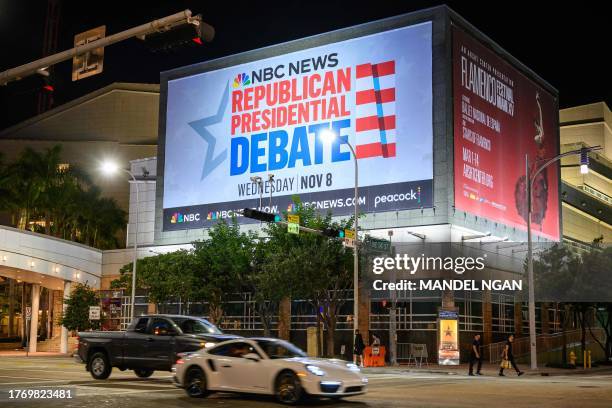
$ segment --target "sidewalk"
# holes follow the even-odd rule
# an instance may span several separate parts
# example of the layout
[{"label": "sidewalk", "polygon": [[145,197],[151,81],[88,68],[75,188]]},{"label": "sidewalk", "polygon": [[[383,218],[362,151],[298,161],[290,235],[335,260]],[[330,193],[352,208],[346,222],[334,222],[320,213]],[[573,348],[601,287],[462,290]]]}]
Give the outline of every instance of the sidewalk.
[{"label": "sidewalk", "polygon": [[[389,366],[383,367],[366,367],[361,370],[366,374],[373,374],[430,373],[452,375],[463,375],[467,376],[469,368],[469,364],[462,364],[455,366],[440,366],[436,364],[429,364],[429,366],[425,365],[418,367],[403,365],[393,367]],[[525,372],[524,376],[553,376],[580,375],[612,372],[612,366],[602,366],[589,369],[578,368],[574,369],[551,368],[542,366],[535,370],[531,370],[528,365],[523,364],[519,364],[519,369]],[[482,365],[481,373],[486,376],[497,376],[499,372],[499,365],[486,363]],[[512,369],[505,369],[504,372],[507,377],[516,377],[516,372]]]},{"label": "sidewalk", "polygon": [[[70,355],[57,352],[36,352],[32,353],[27,353],[27,357],[70,357]],[[26,357],[26,351],[22,350],[0,350],[0,357]]]}]

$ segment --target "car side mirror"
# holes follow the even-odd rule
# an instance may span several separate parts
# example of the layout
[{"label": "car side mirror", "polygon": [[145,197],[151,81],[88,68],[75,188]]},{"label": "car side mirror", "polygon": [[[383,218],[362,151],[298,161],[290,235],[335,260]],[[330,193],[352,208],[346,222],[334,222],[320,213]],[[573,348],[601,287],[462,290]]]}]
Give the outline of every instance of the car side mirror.
[{"label": "car side mirror", "polygon": [[257,362],[261,359],[259,355],[255,353],[248,353],[244,355],[243,358]]}]

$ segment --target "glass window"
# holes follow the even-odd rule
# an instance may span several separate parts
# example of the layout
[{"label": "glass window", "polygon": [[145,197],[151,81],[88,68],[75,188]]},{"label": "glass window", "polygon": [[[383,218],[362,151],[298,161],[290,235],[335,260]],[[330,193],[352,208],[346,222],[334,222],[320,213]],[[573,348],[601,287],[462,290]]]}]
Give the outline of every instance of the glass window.
[{"label": "glass window", "polygon": [[250,353],[254,353],[259,355],[253,346],[248,343],[244,342],[233,342],[235,343],[226,344],[215,347],[209,350],[208,353],[210,354],[229,357],[241,358]]},{"label": "glass window", "polygon": [[147,327],[147,326],[149,319],[150,318],[139,318],[134,328],[135,331],[137,332],[144,333]]},{"label": "glass window", "polygon": [[150,329],[150,333],[156,335],[168,335],[175,334],[175,330],[171,323],[165,319],[155,318],[152,323]]},{"label": "glass window", "polygon": [[302,350],[290,343],[284,341],[264,340],[258,340],[257,343],[264,351],[270,359],[277,359],[297,357],[305,357],[306,355]]},{"label": "glass window", "polygon": [[223,334],[216,326],[204,319],[173,318],[174,322],[178,325],[185,334]]}]

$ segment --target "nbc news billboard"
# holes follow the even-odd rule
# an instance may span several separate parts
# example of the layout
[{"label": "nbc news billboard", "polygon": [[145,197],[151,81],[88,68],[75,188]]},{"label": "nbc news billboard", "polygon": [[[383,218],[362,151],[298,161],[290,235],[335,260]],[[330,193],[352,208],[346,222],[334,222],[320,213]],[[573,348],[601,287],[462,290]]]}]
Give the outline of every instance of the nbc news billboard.
[{"label": "nbc news billboard", "polygon": [[[163,230],[173,230],[208,227],[220,219],[229,218],[243,208],[258,208],[275,213],[292,210],[292,197],[297,195],[303,204],[339,216],[352,214],[354,210],[354,162],[348,142],[353,147],[359,168],[359,211],[370,213],[431,207],[433,202],[432,55],[432,23],[425,22],[253,61],[197,71],[168,79],[162,130],[165,134],[163,194]],[[250,221],[239,217],[240,222]]]}]

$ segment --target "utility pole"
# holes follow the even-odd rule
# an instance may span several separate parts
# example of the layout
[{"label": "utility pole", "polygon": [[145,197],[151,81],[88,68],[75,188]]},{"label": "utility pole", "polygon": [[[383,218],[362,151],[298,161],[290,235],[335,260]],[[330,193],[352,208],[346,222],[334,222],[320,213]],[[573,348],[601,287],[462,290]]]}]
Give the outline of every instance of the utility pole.
[{"label": "utility pole", "polygon": [[211,41],[214,36],[214,28],[202,21],[200,16],[192,16],[191,10],[187,9],[178,13],[105,37],[99,39],[40,59],[23,65],[0,72],[0,85],[4,85],[11,81],[18,80],[31,75],[38,73],[43,75],[49,67],[64,61],[69,60],[76,56],[82,55],[98,48],[104,47],[135,37],[145,37],[150,34],[167,31],[185,24],[190,24],[200,27],[199,31],[203,40],[207,41]]}]

